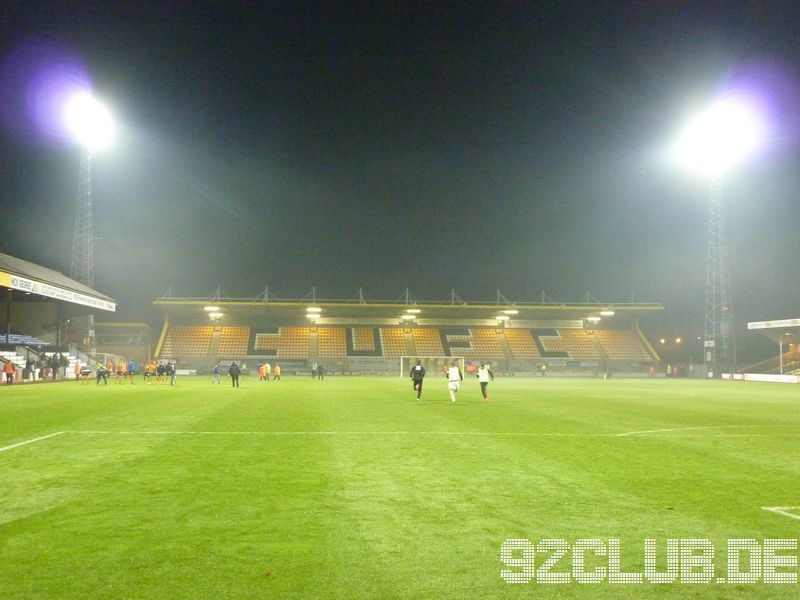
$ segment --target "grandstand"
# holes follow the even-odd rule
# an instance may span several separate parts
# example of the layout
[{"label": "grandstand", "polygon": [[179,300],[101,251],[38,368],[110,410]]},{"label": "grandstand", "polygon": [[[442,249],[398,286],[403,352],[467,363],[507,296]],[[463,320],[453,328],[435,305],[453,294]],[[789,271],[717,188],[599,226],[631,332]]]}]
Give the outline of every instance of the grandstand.
[{"label": "grandstand", "polygon": [[761,336],[774,342],[777,354],[767,359],[741,369],[745,374],[767,374],[800,376],[800,319],[791,318],[778,320],[749,322],[747,326],[749,331],[756,332]]},{"label": "grandstand", "polygon": [[[519,373],[534,372],[544,363],[550,373],[596,373],[601,370],[619,373],[645,373],[659,358],[637,326],[641,317],[664,308],[657,304],[561,304],[414,303],[283,300],[238,300],[183,298],[158,298],[153,304],[164,314],[164,322],[155,353],[158,359],[177,360],[182,368],[208,370],[217,361],[268,361],[281,364],[286,372],[306,372],[312,362],[325,363],[328,373],[381,372],[396,374],[402,356],[463,357],[468,362],[489,361],[502,371]],[[209,317],[209,306],[214,305],[213,319]],[[602,312],[608,315],[599,322],[597,316]]]},{"label": "grandstand", "polygon": [[113,299],[54,270],[4,254],[0,254],[0,296],[4,305],[0,311],[0,370],[10,361],[16,368],[17,382],[37,380],[51,362],[54,354],[67,361],[56,369],[57,378],[74,377],[73,366],[79,358],[85,365],[90,359],[88,354],[94,350],[91,330],[86,328],[90,322],[88,315],[102,312],[113,313],[117,306]]}]

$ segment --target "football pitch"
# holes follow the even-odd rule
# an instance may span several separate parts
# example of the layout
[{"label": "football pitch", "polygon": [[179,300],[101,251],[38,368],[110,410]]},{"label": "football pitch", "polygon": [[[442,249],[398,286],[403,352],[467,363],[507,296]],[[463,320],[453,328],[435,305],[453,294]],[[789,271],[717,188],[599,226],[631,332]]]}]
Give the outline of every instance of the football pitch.
[{"label": "football pitch", "polygon": [[[476,378],[466,378],[455,404],[450,401],[443,377],[428,375],[419,405],[408,379],[327,377],[323,382],[294,377],[267,383],[245,378],[238,390],[203,377],[178,377],[177,386],[109,383],[107,387],[72,382],[0,388],[0,598],[185,598],[328,597],[342,598],[705,597],[797,598],[800,584],[787,582],[800,571],[791,541],[800,538],[800,389],[792,385],[674,380],[610,380],[498,377],[489,387],[491,403],[482,405]],[[733,575],[725,557],[731,539],[749,540]],[[655,571],[646,571],[645,540],[655,540]],[[624,578],[642,583],[613,583]]]}]

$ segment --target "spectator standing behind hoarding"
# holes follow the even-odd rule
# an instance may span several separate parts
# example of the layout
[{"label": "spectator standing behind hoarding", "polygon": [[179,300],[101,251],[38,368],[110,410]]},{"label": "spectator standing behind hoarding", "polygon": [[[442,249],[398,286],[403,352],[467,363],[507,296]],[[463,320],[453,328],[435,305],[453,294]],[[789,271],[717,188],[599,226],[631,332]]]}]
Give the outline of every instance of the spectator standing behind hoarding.
[{"label": "spectator standing behind hoarding", "polygon": [[6,384],[9,385],[13,384],[14,377],[15,371],[15,366],[13,362],[9,360],[5,363],[4,367],[4,371],[6,378]]},{"label": "spectator standing behind hoarding", "polygon": [[239,387],[239,378],[241,374],[241,370],[235,361],[229,366],[228,372],[231,379],[232,383],[232,387]]}]

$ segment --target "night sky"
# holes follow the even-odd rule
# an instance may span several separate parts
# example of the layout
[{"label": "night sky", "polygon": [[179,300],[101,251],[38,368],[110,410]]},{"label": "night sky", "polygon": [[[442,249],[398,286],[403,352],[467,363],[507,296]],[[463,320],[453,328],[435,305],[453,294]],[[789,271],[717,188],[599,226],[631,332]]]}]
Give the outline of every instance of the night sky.
[{"label": "night sky", "polygon": [[[708,192],[706,184],[666,161],[664,151],[688,117],[724,89],[743,82],[762,87],[772,103],[773,138],[763,154],[730,174],[724,184],[735,319],[741,329],[748,320],[797,317],[800,282],[797,277],[800,171],[797,122],[800,109],[800,3],[740,2],[275,2],[126,2],[6,2],[0,10],[0,60],[30,46],[54,48],[86,66],[96,93],[109,103],[121,126],[113,149],[95,156],[93,176],[96,243],[95,288],[119,300],[118,320],[153,320],[151,301],[171,287],[178,296],[209,296],[219,284],[227,297],[256,297],[268,283],[275,297],[303,297],[316,285],[318,298],[351,298],[363,287],[368,299],[399,299],[407,286],[418,300],[447,300],[453,287],[464,300],[491,300],[499,290],[511,301],[536,301],[543,290],[556,301],[579,302],[589,290],[599,301],[656,301],[668,308],[650,327],[703,333]],[[69,273],[80,152],[6,119],[0,133],[0,251]],[[1,102],[12,106],[24,83],[5,76]]]}]

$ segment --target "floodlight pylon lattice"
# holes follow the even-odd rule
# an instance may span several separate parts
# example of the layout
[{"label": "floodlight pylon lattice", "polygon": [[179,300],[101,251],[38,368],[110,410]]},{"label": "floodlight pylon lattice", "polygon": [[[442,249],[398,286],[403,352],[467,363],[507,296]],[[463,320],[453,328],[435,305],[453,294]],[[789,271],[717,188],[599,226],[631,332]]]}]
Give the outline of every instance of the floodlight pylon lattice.
[{"label": "floodlight pylon lattice", "polygon": [[730,274],[728,266],[728,248],[725,228],[722,193],[722,183],[720,175],[711,178],[709,193],[709,222],[707,260],[705,316],[704,359],[707,375],[717,377],[724,372],[733,373],[736,369],[736,354],[731,297]]},{"label": "floodlight pylon lattice", "polygon": [[[90,149],[86,149],[81,156],[78,191],[75,216],[71,271],[71,278],[91,288],[94,288],[94,260],[93,245],[94,241],[93,224],[93,208],[91,178],[91,166],[92,158]],[[87,350],[91,349],[94,333],[94,327],[93,314],[82,317],[77,317],[72,320],[74,331],[79,332],[78,339],[82,339]]]},{"label": "floodlight pylon lattice", "polygon": [[71,277],[75,280],[86,285],[90,288],[94,286],[93,223],[93,212],[91,182],[91,152],[86,150],[81,157],[79,181],[74,226],[71,272]]}]

